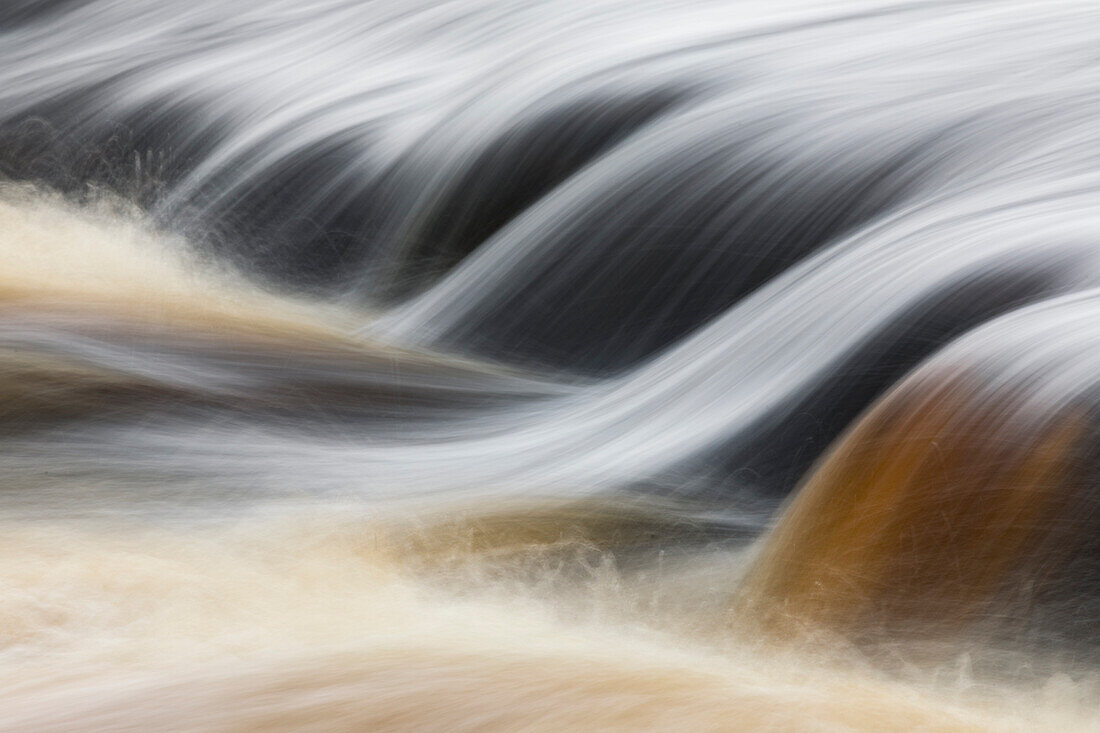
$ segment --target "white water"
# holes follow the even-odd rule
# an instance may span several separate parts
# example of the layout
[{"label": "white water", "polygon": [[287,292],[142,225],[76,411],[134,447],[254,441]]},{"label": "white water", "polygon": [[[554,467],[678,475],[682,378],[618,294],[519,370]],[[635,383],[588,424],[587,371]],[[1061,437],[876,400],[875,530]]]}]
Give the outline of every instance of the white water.
[{"label": "white water", "polygon": [[[981,627],[951,638],[877,640],[872,650],[844,638],[810,641],[760,637],[737,609],[739,581],[786,505],[843,436],[859,438],[860,414],[958,371],[973,375],[964,395],[944,386],[937,405],[964,425],[981,405],[1011,404],[988,421],[987,443],[1094,407],[1100,248],[1100,11],[1090,2],[336,2],[92,2],[0,8],[0,298],[0,669],[0,725],[12,730],[325,730],[802,729],[1084,729],[1096,723],[1094,638],[1013,644]],[[1075,537],[1096,534],[1094,434],[1088,421],[1058,490]],[[1060,548],[1073,569],[1054,594],[1087,617],[1100,593],[1095,550],[1088,542]],[[970,439],[950,431],[932,436],[929,451]],[[1004,583],[1054,582],[1005,570]]]}]

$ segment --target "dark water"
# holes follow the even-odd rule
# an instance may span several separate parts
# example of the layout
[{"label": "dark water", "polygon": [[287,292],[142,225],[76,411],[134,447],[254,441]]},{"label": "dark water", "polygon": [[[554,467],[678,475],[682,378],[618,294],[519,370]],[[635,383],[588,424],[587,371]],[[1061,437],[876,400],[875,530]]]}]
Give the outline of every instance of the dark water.
[{"label": "dark water", "polygon": [[0,728],[15,730],[737,730],[1088,729],[1098,722],[1100,303],[1100,11],[1091,2],[446,2],[12,1],[0,8]]}]

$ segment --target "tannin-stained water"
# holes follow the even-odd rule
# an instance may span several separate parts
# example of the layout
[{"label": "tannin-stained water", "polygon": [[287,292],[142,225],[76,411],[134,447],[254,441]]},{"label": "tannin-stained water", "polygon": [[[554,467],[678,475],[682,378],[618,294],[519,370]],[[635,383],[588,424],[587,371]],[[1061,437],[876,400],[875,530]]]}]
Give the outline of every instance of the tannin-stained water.
[{"label": "tannin-stained water", "polygon": [[1100,431],[1100,147],[1100,14],[1091,2],[477,2],[40,2],[0,7],[0,730],[181,730],[1087,730],[1100,728]]}]

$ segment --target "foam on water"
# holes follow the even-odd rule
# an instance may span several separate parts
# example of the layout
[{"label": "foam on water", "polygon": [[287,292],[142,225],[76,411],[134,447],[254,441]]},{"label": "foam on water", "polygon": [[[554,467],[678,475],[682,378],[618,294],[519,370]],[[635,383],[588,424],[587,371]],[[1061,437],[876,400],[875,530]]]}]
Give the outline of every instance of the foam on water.
[{"label": "foam on water", "polygon": [[11,730],[731,730],[787,729],[1084,730],[1097,727],[1100,588],[1096,481],[1100,278],[1100,14],[1092,2],[569,2],[308,2],[13,2],[0,9],[0,616],[0,728]]}]

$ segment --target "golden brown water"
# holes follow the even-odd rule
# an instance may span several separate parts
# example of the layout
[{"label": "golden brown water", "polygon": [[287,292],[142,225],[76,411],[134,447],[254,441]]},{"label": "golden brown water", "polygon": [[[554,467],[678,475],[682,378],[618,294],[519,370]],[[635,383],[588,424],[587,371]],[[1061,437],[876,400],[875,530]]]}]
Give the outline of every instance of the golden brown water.
[{"label": "golden brown water", "polygon": [[1073,408],[1009,430],[999,430],[1010,418],[1012,393],[1003,399],[973,399],[978,390],[966,375],[939,375],[902,386],[859,422],[802,487],[766,543],[749,584],[783,620],[800,619],[856,634],[879,625],[895,634],[964,629],[973,616],[987,610],[1007,584],[1033,583],[1044,574],[1053,574],[1077,541],[1068,513],[1081,510],[1069,498],[1086,418]]},{"label": "golden brown water", "polygon": [[[1058,667],[1020,676],[1011,667],[1016,659],[979,635],[930,656],[898,636],[891,665],[853,643],[869,626],[932,622],[955,626],[988,604],[998,582],[1016,573],[1027,548],[1046,540],[1084,419],[1070,410],[1036,426],[1022,445],[984,439],[980,429],[1003,404],[967,405],[965,379],[946,374],[935,389],[899,391],[867,415],[813,473],[760,548],[720,542],[689,505],[636,499],[481,501],[373,505],[338,497],[281,497],[199,519],[140,509],[140,495],[155,488],[128,474],[51,477],[48,442],[35,471],[6,469],[0,534],[0,729],[15,731],[186,731],[945,730],[1099,730],[1095,681],[1088,667]],[[394,361],[412,368],[478,371],[470,364],[357,341],[327,309],[265,293],[158,249],[161,235],[132,216],[79,208],[52,197],[10,190],[0,208],[0,291],[4,318],[115,334],[171,334],[183,350],[232,349],[237,358],[269,360],[310,354],[326,363]],[[112,416],[168,405],[266,405],[262,391],[225,396],[200,386],[176,388],[51,351],[9,347],[2,355],[3,413],[24,437],[40,418],[79,430]],[[761,632],[760,618],[783,620]]]},{"label": "golden brown water", "polygon": [[377,731],[381,733],[515,731],[1100,731],[1100,55],[1100,4],[1089,0],[0,0],[0,731]]}]

